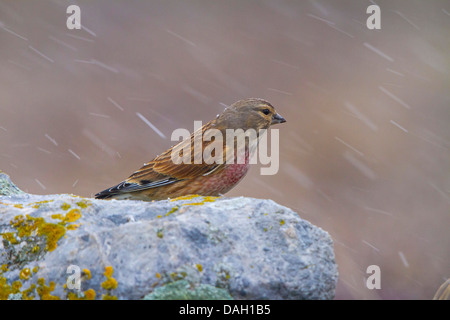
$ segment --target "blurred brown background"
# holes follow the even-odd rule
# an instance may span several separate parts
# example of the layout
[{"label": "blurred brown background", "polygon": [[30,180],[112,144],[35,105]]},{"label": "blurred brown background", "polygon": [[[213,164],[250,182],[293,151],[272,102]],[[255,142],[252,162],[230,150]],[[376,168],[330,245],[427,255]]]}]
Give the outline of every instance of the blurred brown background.
[{"label": "blurred brown background", "polygon": [[[333,238],[340,275],[336,299],[430,299],[450,274],[450,3],[446,1],[375,1],[381,8],[381,30],[368,30],[366,9],[373,1],[101,1],[0,1],[0,169],[8,173],[21,189],[34,193],[71,193],[87,197],[115,184],[171,145],[170,136],[175,128],[193,129],[193,120],[208,121],[234,101],[249,97],[265,98],[275,105],[288,122],[280,126],[280,171],[275,176],[261,176],[256,165],[241,183],[227,195],[269,198],[296,211],[304,218],[328,231]],[[365,285],[367,267],[374,264],[381,267],[381,290],[368,290]],[[66,9],[69,4],[79,4],[83,30],[68,30]],[[163,134],[158,134],[138,116],[139,112]]]}]

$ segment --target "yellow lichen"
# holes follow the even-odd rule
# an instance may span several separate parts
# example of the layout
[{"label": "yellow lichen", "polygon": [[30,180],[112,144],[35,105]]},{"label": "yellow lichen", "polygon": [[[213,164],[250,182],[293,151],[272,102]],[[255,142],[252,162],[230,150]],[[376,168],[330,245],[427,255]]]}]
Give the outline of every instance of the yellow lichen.
[{"label": "yellow lichen", "polygon": [[71,206],[69,204],[65,203],[64,202],[61,206],[61,209],[65,210],[65,211],[69,209],[70,209]]},{"label": "yellow lichen", "polygon": [[280,222],[280,225],[284,225],[285,223],[284,219],[283,221],[282,219]]},{"label": "yellow lichen", "polygon": [[81,300],[83,299],[79,298],[77,294],[73,292],[69,292],[68,294],[67,292],[67,299],[70,300]]},{"label": "yellow lichen", "polygon": [[67,299],[70,300],[95,300],[96,294],[95,290],[91,289],[89,289],[83,292],[84,296],[80,296],[77,294],[73,292],[69,292],[67,295]]},{"label": "yellow lichen", "polygon": [[91,273],[91,271],[90,270],[85,268],[85,269],[82,270],[85,275],[88,281],[89,280],[90,280],[92,276]]},{"label": "yellow lichen", "polygon": [[44,200],[46,201],[33,202],[35,203],[31,204],[32,208],[38,209],[43,204],[50,203],[48,202],[53,202],[53,200]]},{"label": "yellow lichen", "polygon": [[46,248],[48,251],[52,251],[56,249],[58,240],[62,237],[64,236],[65,232],[66,231],[64,227],[58,224],[44,223],[38,230],[38,235],[45,235],[47,239],[47,244]]},{"label": "yellow lichen", "polygon": [[[75,230],[79,226],[69,224],[77,220],[81,217],[81,211],[78,209],[71,209],[66,215],[56,214],[51,215],[52,218],[61,222],[56,223],[51,223],[47,222],[41,217],[33,217],[29,215],[24,216],[20,215],[16,216],[10,223],[12,227],[16,229],[17,233],[7,232],[2,234],[3,239],[7,240],[10,244],[17,244],[18,242],[16,236],[21,238],[35,236],[46,236],[47,242],[46,250],[53,251],[57,246],[59,239],[65,235],[66,230]],[[35,246],[32,251],[37,252],[40,247]]]},{"label": "yellow lichen", "polygon": [[161,274],[159,273],[157,273],[155,274],[156,278],[160,279],[161,278]]},{"label": "yellow lichen", "polygon": [[102,300],[117,300],[119,299],[115,296],[108,294],[104,295],[102,295]]},{"label": "yellow lichen", "polygon": [[174,207],[165,215],[168,216],[172,213],[173,213],[179,209],[179,207],[177,206]]},{"label": "yellow lichen", "polygon": [[55,290],[55,283],[52,281],[49,282],[48,286],[45,285],[45,279],[40,277],[37,281],[37,286],[36,290],[41,300],[60,300],[58,296],[54,296],[50,294],[51,292]]},{"label": "yellow lichen", "polygon": [[[20,272],[19,276],[21,280],[14,281],[10,286],[7,281],[7,280],[4,276],[0,274],[0,300],[7,300],[10,294],[21,294],[22,300],[31,300],[35,298],[35,291],[41,300],[59,300],[60,298],[51,294],[55,289],[55,283],[52,281],[50,281],[48,287],[44,278],[39,278],[36,284],[31,284],[26,290],[20,291],[23,286],[22,281],[26,281],[30,280],[31,272],[29,268],[25,268]],[[33,272],[35,272],[39,269],[37,267],[33,268]]]},{"label": "yellow lichen", "polygon": [[14,207],[17,208],[23,209],[23,205],[21,204],[15,204]]},{"label": "yellow lichen", "polygon": [[10,232],[6,232],[2,234],[3,239],[7,241],[12,244],[17,244],[18,242],[16,238],[15,237],[14,233]]},{"label": "yellow lichen", "polygon": [[94,290],[93,289],[89,289],[85,291],[84,292],[84,293],[86,300],[95,300],[96,294]]},{"label": "yellow lichen", "polygon": [[114,271],[112,266],[109,266],[105,267],[105,270],[104,275],[107,277],[111,277]]},{"label": "yellow lichen", "polygon": [[207,202],[213,202],[219,197],[206,196],[204,198],[203,196],[203,201],[199,202],[191,203],[187,203],[183,204],[183,206],[192,205],[202,205]]},{"label": "yellow lichen", "polygon": [[10,285],[8,285],[6,277],[0,276],[0,300],[6,300],[8,297],[11,292],[12,294],[12,289]]},{"label": "yellow lichen", "polygon": [[108,279],[103,282],[102,282],[101,286],[106,290],[112,290],[117,288],[117,281],[112,277],[113,271],[113,270],[112,266],[109,266],[105,267],[105,269],[104,275]]},{"label": "yellow lichen", "polygon": [[170,200],[171,202],[181,200],[190,200],[197,197],[200,197],[200,195],[196,194],[192,195],[182,196],[175,198],[174,198]]},{"label": "yellow lichen", "polygon": [[199,272],[202,272],[203,270],[203,266],[200,264],[196,264],[196,266]]},{"label": "yellow lichen", "polygon": [[65,217],[61,214],[55,214],[51,215],[51,217],[52,219],[63,220],[64,218]]},{"label": "yellow lichen", "polygon": [[68,212],[63,220],[63,222],[68,223],[73,222],[77,220],[81,217],[81,211],[78,209],[73,209]]},{"label": "yellow lichen", "polygon": [[190,200],[199,197],[203,198],[204,199],[200,202],[188,203],[183,204],[183,206],[192,205],[202,205],[206,202],[213,202],[219,197],[209,196],[202,196],[195,194],[193,195],[181,196],[170,200],[171,202],[175,201],[184,200]]},{"label": "yellow lichen", "polygon": [[12,288],[13,292],[11,293],[19,293],[22,286],[22,283],[19,281],[14,281],[12,284]]},{"label": "yellow lichen", "polygon": [[30,278],[31,274],[31,272],[29,268],[25,268],[22,270],[21,271],[19,275],[19,278],[22,280],[28,280]]},{"label": "yellow lichen", "polygon": [[36,287],[36,285],[35,284],[31,284],[29,288],[23,291],[22,292],[22,300],[33,300],[35,296],[33,294]]}]

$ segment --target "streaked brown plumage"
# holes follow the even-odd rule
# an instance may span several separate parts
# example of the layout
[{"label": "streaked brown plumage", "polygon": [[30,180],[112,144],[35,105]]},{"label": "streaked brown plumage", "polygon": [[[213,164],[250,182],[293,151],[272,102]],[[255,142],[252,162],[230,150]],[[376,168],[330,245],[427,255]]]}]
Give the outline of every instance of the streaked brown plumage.
[{"label": "streaked brown plumage", "polygon": [[[186,195],[197,194],[205,196],[216,196],[226,193],[236,185],[245,175],[249,168],[249,159],[255,146],[250,146],[246,138],[245,150],[234,149],[234,154],[227,148],[226,141],[223,142],[223,149],[210,154],[223,159],[222,163],[207,161],[212,159],[204,158],[204,151],[215,140],[207,141],[211,136],[211,129],[216,129],[222,132],[225,141],[226,133],[226,129],[243,129],[241,130],[253,129],[257,131],[261,129],[268,129],[270,125],[287,121],[278,114],[270,103],[262,99],[253,98],[238,101],[227,108],[215,119],[210,121],[197,131],[191,134],[190,138],[182,141],[146,164],[124,181],[115,186],[98,193],[94,196],[99,199],[113,198],[151,201],[177,197]],[[172,153],[177,151],[180,156],[184,148],[190,148],[191,162],[175,164],[172,158]],[[194,148],[194,142],[202,139],[202,149]],[[194,164],[195,157],[201,157],[201,163]],[[226,161],[231,159],[233,163]]]}]

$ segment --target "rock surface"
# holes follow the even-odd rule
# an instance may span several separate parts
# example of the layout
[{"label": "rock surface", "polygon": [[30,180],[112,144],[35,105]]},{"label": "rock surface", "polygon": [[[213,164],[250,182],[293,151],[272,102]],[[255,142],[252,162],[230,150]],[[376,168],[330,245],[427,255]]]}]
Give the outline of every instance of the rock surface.
[{"label": "rock surface", "polygon": [[297,213],[270,200],[247,198],[222,198],[191,196],[155,202],[104,200],[89,199],[67,194],[49,195],[34,195],[23,193],[14,186],[6,186],[10,178],[0,172],[0,184],[7,195],[0,196],[0,233],[2,240],[0,247],[0,299],[32,298],[91,299],[180,299],[184,298],[207,299],[334,299],[337,274],[332,241],[328,233],[300,218]]}]

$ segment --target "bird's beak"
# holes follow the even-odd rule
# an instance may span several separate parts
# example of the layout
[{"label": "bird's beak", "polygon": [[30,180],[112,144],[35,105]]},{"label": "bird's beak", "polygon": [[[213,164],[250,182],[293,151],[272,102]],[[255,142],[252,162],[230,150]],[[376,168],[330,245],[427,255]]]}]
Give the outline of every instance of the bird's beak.
[{"label": "bird's beak", "polygon": [[273,115],[271,124],[273,125],[274,124],[283,123],[287,121],[282,117],[282,116],[277,113],[274,115]]}]

